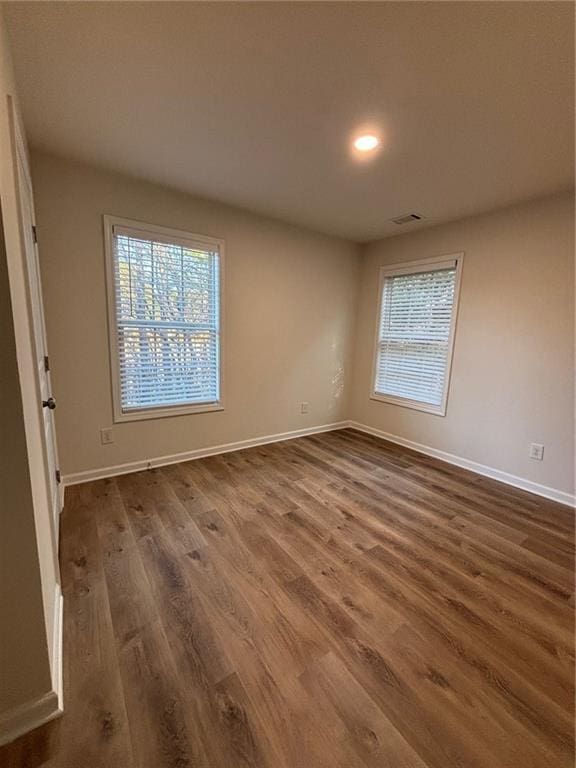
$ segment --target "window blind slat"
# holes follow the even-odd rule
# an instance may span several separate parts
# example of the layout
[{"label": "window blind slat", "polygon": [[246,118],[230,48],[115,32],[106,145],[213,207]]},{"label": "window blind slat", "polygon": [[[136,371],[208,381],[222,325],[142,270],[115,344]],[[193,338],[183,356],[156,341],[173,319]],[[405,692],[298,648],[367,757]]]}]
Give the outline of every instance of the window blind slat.
[{"label": "window blind slat", "polygon": [[181,238],[177,243],[141,233],[115,228],[113,240],[114,250],[114,287],[116,299],[116,322],[121,404],[123,412],[140,409],[176,405],[215,403],[219,400],[219,364],[220,352],[219,307],[219,252]]},{"label": "window blind slat", "polygon": [[427,271],[387,275],[383,283],[375,375],[375,393],[410,400],[433,406],[440,406],[442,402],[448,361],[456,277],[456,266],[442,266],[442,268],[431,268]]}]

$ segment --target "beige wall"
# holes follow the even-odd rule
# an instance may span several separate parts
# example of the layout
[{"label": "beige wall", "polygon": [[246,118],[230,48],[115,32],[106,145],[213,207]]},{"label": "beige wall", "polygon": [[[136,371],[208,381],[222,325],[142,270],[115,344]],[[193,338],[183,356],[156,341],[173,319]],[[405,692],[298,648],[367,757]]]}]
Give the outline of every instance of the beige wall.
[{"label": "beige wall", "polygon": [[[356,334],[353,388],[350,417],[358,422],[561,491],[574,493],[574,424],[573,413],[574,379],[574,197],[568,193],[366,245],[364,251]],[[451,253],[464,250],[465,254],[451,383],[445,418],[369,399],[377,298],[378,273],[380,265]],[[545,444],[544,462],[528,459],[530,442]]]},{"label": "beige wall", "polygon": [[6,97],[15,95],[11,62],[0,10],[0,367],[0,422],[2,429],[0,444],[0,744],[10,737],[16,724],[15,711],[40,699],[51,690],[52,630],[56,579],[48,517],[41,517],[42,508],[36,506],[38,479],[32,470],[39,445],[29,447],[27,441],[33,429],[29,400],[33,383],[24,373],[32,362],[27,334],[27,313],[21,254]]},{"label": "beige wall", "polygon": [[[32,156],[54,390],[59,401],[58,426],[62,470],[69,474],[349,419],[564,492],[573,491],[573,197],[564,194],[364,246],[354,348],[351,358],[353,317],[356,305],[359,262],[355,246],[147,183],[42,154]],[[103,212],[223,238],[227,246],[225,345],[225,411],[114,425],[114,445],[100,446],[99,430],[112,424],[102,224]],[[446,418],[369,400],[379,265],[464,250],[465,256],[452,377]],[[529,442],[545,444],[544,462],[528,459]],[[300,415],[300,401],[310,402],[310,415]]]},{"label": "beige wall", "polygon": [[[64,475],[256,437],[341,421],[347,416],[345,372],[349,367],[359,264],[357,246],[336,239],[328,238],[155,185],[37,153],[32,161],[53,386],[58,403],[57,422],[61,465]],[[113,445],[100,445],[99,429],[112,426],[112,414],[102,222],[105,213],[221,238],[226,240],[226,279],[224,343],[225,411],[115,424]],[[309,415],[299,413],[302,400],[310,403]]]}]

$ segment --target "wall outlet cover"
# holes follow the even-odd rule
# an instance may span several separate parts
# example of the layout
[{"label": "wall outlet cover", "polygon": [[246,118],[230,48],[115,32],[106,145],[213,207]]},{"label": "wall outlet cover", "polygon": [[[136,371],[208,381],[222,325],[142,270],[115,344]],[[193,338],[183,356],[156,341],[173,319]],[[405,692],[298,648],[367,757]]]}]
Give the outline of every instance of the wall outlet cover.
[{"label": "wall outlet cover", "polygon": [[535,443],[531,443],[530,448],[529,454],[530,458],[535,460],[542,461],[544,456],[544,445]]},{"label": "wall outlet cover", "polygon": [[100,440],[102,445],[114,444],[113,428],[105,428],[100,430]]}]

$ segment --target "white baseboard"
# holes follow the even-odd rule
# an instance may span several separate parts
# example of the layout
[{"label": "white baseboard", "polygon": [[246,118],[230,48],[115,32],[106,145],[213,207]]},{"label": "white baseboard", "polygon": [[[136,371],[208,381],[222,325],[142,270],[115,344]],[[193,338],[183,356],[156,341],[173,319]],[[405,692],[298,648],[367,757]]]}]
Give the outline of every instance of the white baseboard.
[{"label": "white baseboard", "polygon": [[268,435],[230,443],[193,450],[175,454],[90,470],[62,476],[63,484],[67,486],[105,478],[167,465],[245,449],[275,442],[283,441],[314,434],[346,428],[348,424],[347,420],[335,423]]},{"label": "white baseboard", "polygon": [[51,691],[43,695],[7,712],[0,716],[0,746],[11,742],[19,737],[61,715],[62,711],[59,706],[57,691]]},{"label": "white baseboard", "polygon": [[54,612],[52,690],[0,715],[0,746],[10,743],[21,736],[58,717],[63,714],[63,665],[62,661],[63,645],[63,598],[60,587],[56,585]]},{"label": "white baseboard", "polygon": [[63,713],[59,705],[57,691],[51,691],[43,695],[7,712],[0,716],[0,746],[7,744],[58,717]]},{"label": "white baseboard", "polygon": [[63,485],[67,486],[162,466],[206,457],[324,432],[350,427],[449,463],[472,471],[490,478],[572,507],[576,506],[576,497],[572,494],[545,486],[494,468],[383,431],[354,421],[342,421],[340,422],[243,440],[175,454],[90,470],[62,476]]},{"label": "white baseboard", "polygon": [[354,421],[349,421],[348,426],[359,431],[375,436],[387,441],[406,447],[418,452],[469,470],[498,481],[572,507],[576,507],[576,497],[572,494],[545,486],[491,467],[412,441]]}]

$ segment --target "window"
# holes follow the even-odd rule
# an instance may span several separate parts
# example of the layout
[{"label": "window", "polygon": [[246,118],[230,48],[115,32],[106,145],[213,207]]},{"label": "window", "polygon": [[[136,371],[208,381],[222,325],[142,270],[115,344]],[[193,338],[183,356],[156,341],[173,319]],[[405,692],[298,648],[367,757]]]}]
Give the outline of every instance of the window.
[{"label": "window", "polygon": [[105,216],[112,381],[115,422],[221,409],[221,352],[220,307],[223,241]]},{"label": "window", "polygon": [[381,270],[380,297],[374,366],[372,398],[440,415],[445,415],[459,291],[460,276],[463,254],[397,265]]}]

